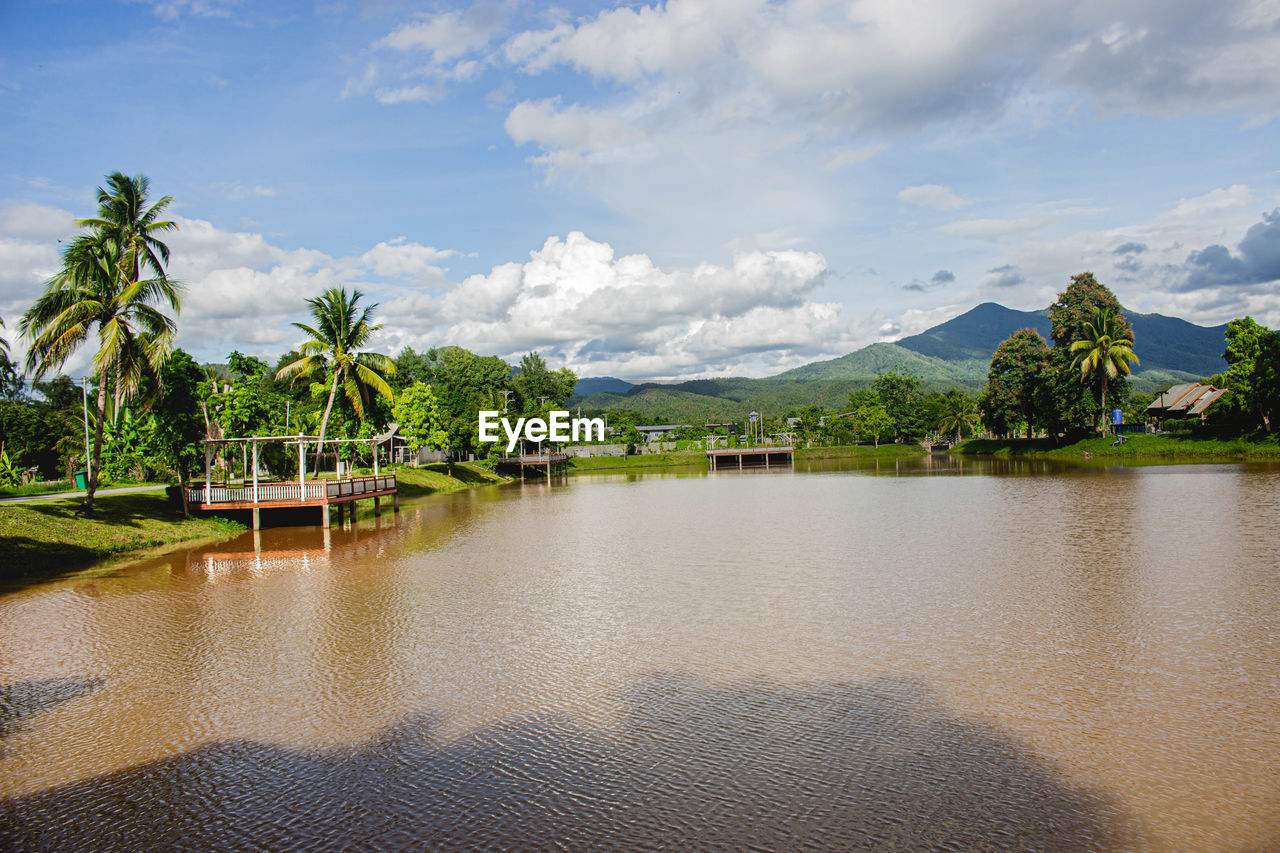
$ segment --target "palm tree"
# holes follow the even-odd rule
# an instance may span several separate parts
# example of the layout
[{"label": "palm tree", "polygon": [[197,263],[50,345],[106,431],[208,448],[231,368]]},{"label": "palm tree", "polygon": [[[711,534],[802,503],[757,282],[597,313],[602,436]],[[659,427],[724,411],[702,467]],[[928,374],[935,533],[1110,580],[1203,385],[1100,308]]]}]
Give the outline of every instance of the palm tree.
[{"label": "palm tree", "polygon": [[117,402],[136,396],[146,376],[155,376],[168,358],[176,332],[176,323],[159,309],[166,305],[176,314],[180,309],[181,285],[167,278],[164,267],[170,251],[155,235],[176,229],[176,224],[159,218],[172,199],[169,195],[147,205],[148,180],[144,176],[129,177],[117,172],[106,177],[109,190],[98,188],[98,217],[76,221],[78,226],[92,229],[74,239],[64,252],[62,269],[50,280],[43,295],[24,313],[19,329],[31,342],[25,364],[37,381],[49,371],[59,369],[96,327],[99,348],[92,361],[98,382],[95,434],[91,457],[90,472],[82,512],[91,514],[99,477],[103,430],[108,392],[113,393]]},{"label": "palm tree", "polygon": [[359,351],[382,325],[369,323],[377,303],[360,309],[357,304],[364,296],[358,289],[348,294],[345,288],[331,288],[319,297],[307,299],[315,326],[299,323],[292,324],[311,336],[300,348],[301,357],[277,371],[277,378],[295,381],[327,372],[332,376],[321,424],[315,466],[317,476],[328,422],[338,387],[342,386],[346,397],[362,421],[365,415],[364,398],[369,388],[390,401],[394,395],[383,375],[394,375],[396,368],[393,360],[384,355]]},{"label": "palm tree", "polygon": [[1106,415],[1106,393],[1109,380],[1130,372],[1129,362],[1139,363],[1139,359],[1133,351],[1133,340],[1122,332],[1118,319],[1109,308],[1096,307],[1093,320],[1085,322],[1085,337],[1072,343],[1070,352],[1075,353],[1072,365],[1081,367],[1081,382],[1087,381],[1091,373],[1100,376],[1100,412],[1099,431],[1105,433]]},{"label": "palm tree", "polygon": [[976,401],[962,392],[953,389],[943,397],[943,407],[939,420],[938,427],[941,432],[948,435],[954,430],[957,444],[961,441],[964,428],[971,428],[978,420],[979,414]]}]

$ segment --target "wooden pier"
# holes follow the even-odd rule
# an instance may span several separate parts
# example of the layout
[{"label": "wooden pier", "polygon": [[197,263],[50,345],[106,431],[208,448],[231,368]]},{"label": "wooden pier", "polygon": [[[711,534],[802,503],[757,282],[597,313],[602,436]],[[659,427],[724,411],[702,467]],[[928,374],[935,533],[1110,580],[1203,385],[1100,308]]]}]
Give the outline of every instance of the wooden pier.
[{"label": "wooden pier", "polygon": [[547,453],[545,454],[528,454],[514,455],[501,458],[497,463],[497,468],[512,471],[517,471],[522,479],[526,477],[529,471],[539,475],[544,475],[549,479],[556,473],[562,474],[567,473],[569,455],[562,453]]},{"label": "wooden pier", "polygon": [[187,488],[188,508],[198,511],[252,511],[253,529],[260,529],[260,511],[266,509],[317,507],[321,510],[321,524],[326,528],[330,526],[330,506],[338,506],[340,524],[346,505],[371,497],[374,502],[374,515],[381,515],[381,498],[391,496],[394,511],[399,512],[395,475],[380,475],[306,481],[259,481],[238,485],[216,485],[208,484]]},{"label": "wooden pier", "polygon": [[754,447],[712,449],[706,451],[710,467],[714,471],[726,468],[741,470],[745,467],[765,469],[794,466],[794,445],[766,445]]}]

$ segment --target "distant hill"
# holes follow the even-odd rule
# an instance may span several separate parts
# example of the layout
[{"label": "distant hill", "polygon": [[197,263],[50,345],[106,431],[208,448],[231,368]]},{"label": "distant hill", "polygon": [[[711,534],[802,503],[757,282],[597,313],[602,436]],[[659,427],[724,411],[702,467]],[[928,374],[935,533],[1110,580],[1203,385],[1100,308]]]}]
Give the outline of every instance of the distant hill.
[{"label": "distant hill", "polygon": [[[1032,327],[1049,340],[1048,309],[1034,312],[1016,311],[995,303],[984,303],[955,318],[895,343],[875,343],[839,358],[807,364],[766,379],[733,378],[666,384],[647,383],[633,386],[620,380],[601,379],[629,387],[599,389],[579,400],[584,409],[630,409],[675,420],[737,418],[752,410],[776,412],[813,404],[839,409],[852,391],[869,386],[879,374],[895,369],[909,371],[921,377],[925,387],[941,390],[956,386],[974,393],[984,385],[992,354],[1001,342],[1018,329]],[[1135,392],[1152,392],[1178,382],[1194,381],[1224,370],[1225,326],[1202,327],[1177,318],[1125,311],[1135,333],[1135,351],[1142,360],[1131,380]],[[587,383],[598,380],[584,379],[579,382],[579,390]]]},{"label": "distant hill", "polygon": [[625,394],[635,386],[631,383],[612,377],[585,377],[578,380],[572,396],[576,398],[584,398],[597,393],[606,393]]},{"label": "distant hill", "polygon": [[[907,369],[923,377],[927,384],[984,383],[992,355],[1000,343],[1019,328],[1034,328],[1048,340],[1051,332],[1047,309],[1035,312],[1016,311],[994,303],[984,303],[957,317],[894,344],[877,343],[836,359],[809,364],[782,374],[777,378],[802,379],[862,379],[892,369]],[[1162,315],[1124,312],[1135,332],[1135,351],[1141,360],[1134,373],[1134,388],[1180,381],[1193,381],[1221,371],[1227,367],[1220,356],[1225,347],[1225,326],[1205,327]]]}]

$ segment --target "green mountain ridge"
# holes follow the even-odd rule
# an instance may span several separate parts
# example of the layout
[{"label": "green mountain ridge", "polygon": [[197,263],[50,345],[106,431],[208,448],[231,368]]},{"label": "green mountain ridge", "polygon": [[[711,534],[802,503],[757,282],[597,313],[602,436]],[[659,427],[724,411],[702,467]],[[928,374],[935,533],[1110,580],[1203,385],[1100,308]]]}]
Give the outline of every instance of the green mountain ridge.
[{"label": "green mountain ridge", "polygon": [[[830,409],[842,409],[852,391],[868,387],[878,375],[891,370],[908,371],[920,376],[926,388],[942,391],[955,386],[974,394],[984,386],[992,355],[998,344],[1019,328],[1033,328],[1049,338],[1048,309],[1034,312],[1017,311],[994,303],[984,303],[955,318],[894,343],[878,342],[838,358],[803,365],[769,378],[731,378],[691,380],[672,384],[644,383],[608,393],[594,393],[574,401],[586,410],[632,409],[648,416],[683,422],[738,419],[751,410],[774,413],[814,404]],[[1130,381],[1135,393],[1151,393],[1180,382],[1195,381],[1224,370],[1225,326],[1205,327],[1162,315],[1125,312],[1134,330],[1136,352],[1142,360]]]}]

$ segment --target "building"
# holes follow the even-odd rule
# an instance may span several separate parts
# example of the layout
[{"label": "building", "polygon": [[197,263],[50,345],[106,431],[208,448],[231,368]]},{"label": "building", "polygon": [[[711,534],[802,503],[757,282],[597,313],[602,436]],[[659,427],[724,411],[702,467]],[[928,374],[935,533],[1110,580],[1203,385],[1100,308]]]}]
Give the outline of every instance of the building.
[{"label": "building", "polygon": [[1197,383],[1184,383],[1172,387],[1158,396],[1146,409],[1147,415],[1159,421],[1174,418],[1178,419],[1205,418],[1207,409],[1226,393],[1226,389],[1219,389],[1214,386]]},{"label": "building", "polygon": [[689,428],[691,425],[683,424],[667,424],[665,425],[655,425],[637,426],[636,430],[645,438],[646,442],[660,441],[664,439],[667,434],[683,428]]}]

